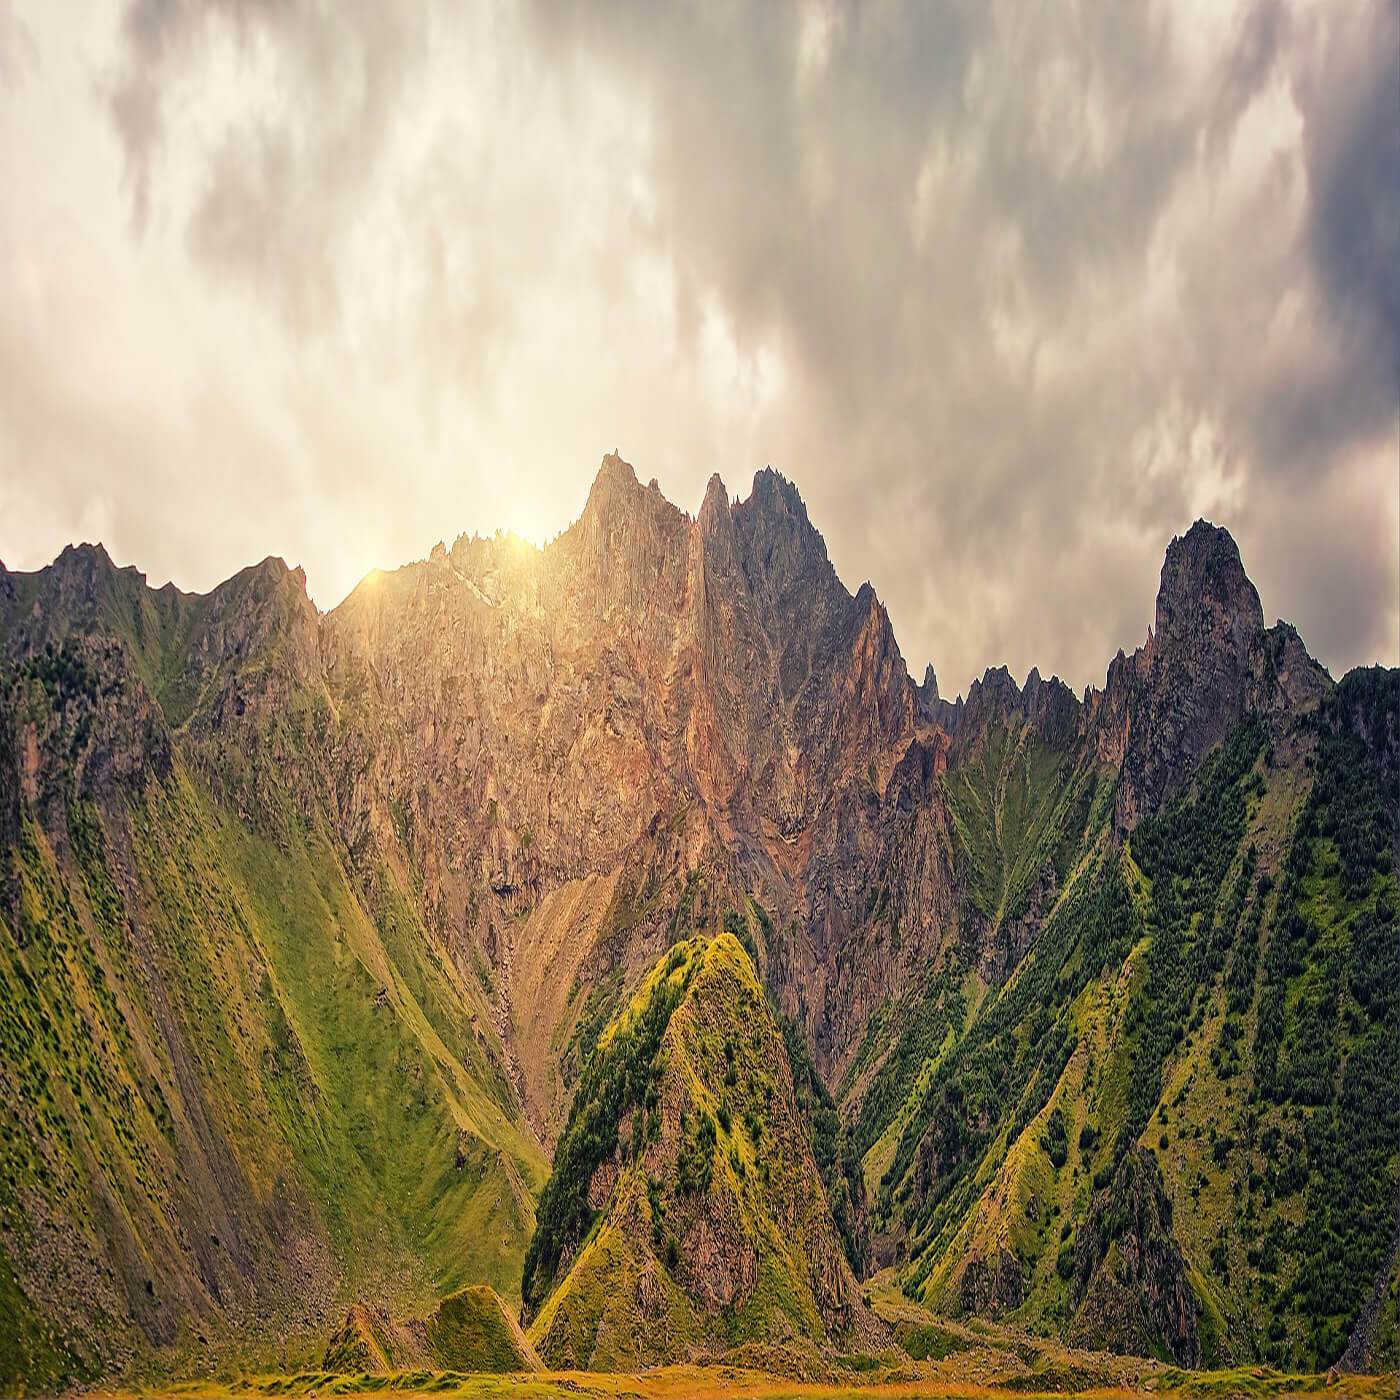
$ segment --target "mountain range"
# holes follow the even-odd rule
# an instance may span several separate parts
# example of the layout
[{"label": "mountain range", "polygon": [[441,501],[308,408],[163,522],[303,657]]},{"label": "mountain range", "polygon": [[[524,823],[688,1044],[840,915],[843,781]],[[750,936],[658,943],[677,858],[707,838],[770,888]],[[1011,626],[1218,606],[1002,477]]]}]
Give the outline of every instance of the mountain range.
[{"label": "mountain range", "polygon": [[860,1284],[879,1270],[935,1314],[1001,1320],[1076,1344],[1197,1364],[1260,1360],[1309,1368],[1394,1366],[1400,1358],[1400,672],[1364,667],[1335,682],[1286,622],[1269,626],[1230,534],[1201,520],[1169,544],[1147,639],[1081,696],[1057,680],[990,670],[953,703],[910,675],[875,590],[844,587],[794,485],[767,469],[738,502],[715,475],[694,518],[608,455],[578,521],[542,549],[510,535],[458,537],[319,613],[300,571],[269,558],[201,596],[161,587],[82,544],[35,573],[0,573],[0,1388],[312,1360],[338,1335],[378,1355],[367,1318],[435,1317],[469,1285],[495,1288],[548,1365],[621,1366],[773,1348],[889,1346]]}]

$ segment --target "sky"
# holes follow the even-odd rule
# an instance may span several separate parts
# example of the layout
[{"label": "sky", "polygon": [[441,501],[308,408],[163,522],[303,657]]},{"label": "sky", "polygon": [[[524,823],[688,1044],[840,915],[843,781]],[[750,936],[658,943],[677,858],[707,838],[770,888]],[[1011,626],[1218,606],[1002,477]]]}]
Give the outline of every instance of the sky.
[{"label": "sky", "polygon": [[846,584],[874,583],[915,676],[931,661],[947,696],[995,664],[1097,685],[1112,654],[1144,640],[1166,544],[1201,514],[1232,530],[1270,618],[1288,618],[1335,675],[1363,661],[1400,662],[1400,0],[1120,0],[707,4],[381,0],[0,0],[0,557],[10,569],[43,566],[69,541],[101,540],[118,562],[199,591],[271,553],[304,566],[316,602],[333,607],[366,571],[425,556],[436,540],[506,527],[543,542],[577,517],[603,454],[615,449],[681,507],[697,512],[712,471],[740,498],[766,463],[796,482]]}]

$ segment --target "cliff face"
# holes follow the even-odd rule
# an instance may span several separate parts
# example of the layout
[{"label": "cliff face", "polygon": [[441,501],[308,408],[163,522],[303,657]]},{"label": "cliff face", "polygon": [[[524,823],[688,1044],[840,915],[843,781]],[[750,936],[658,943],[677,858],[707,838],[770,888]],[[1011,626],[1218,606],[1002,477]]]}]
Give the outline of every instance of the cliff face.
[{"label": "cliff face", "polygon": [[[868,586],[852,597],[839,582],[795,489],[771,470],[758,475],[749,499],[733,505],[717,476],[693,521],[638,482],[627,463],[606,458],[579,522],[542,551],[510,537],[460,540],[391,575],[374,575],[322,623],[321,652],[344,746],[334,767],[340,827],[352,850],[367,841],[405,845],[422,883],[424,913],[467,970],[475,959],[493,968],[506,1033],[519,1017],[518,982],[562,934],[550,920],[518,921],[576,883],[644,867],[670,913],[689,869],[701,864],[715,877],[714,901],[740,907],[750,892],[770,911],[782,945],[759,949],[784,1003],[812,1029],[826,1023],[833,956],[854,922],[858,878],[878,815],[870,802],[915,734],[926,730],[885,612]],[[633,909],[617,913],[636,930],[586,966],[593,946],[611,933],[595,920],[573,934],[584,982],[595,982],[620,965],[631,980],[664,946],[663,932]],[[530,1115],[547,1140],[555,1129],[562,1092],[539,1093],[538,1046],[516,1046]],[[583,1005],[558,1007],[566,1038]]]}]

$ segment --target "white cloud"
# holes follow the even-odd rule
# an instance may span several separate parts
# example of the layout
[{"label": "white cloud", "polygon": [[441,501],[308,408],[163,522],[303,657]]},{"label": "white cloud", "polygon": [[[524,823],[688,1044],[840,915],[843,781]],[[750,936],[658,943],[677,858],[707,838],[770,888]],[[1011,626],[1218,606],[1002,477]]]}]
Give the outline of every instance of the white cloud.
[{"label": "white cloud", "polygon": [[117,556],[200,589],[271,550],[306,565],[314,596],[330,605],[368,568],[422,555],[438,537],[505,524],[542,539],[578,513],[600,454],[616,447],[690,510],[713,469],[738,493],[767,461],[797,480],[843,578],[876,583],[913,670],[931,657],[948,692],[996,662],[1097,681],[1112,650],[1142,637],[1164,543],[1204,509],[1235,530],[1268,609],[1290,616],[1333,668],[1397,653],[1397,388],[1384,395],[1397,282],[1364,159],[1395,76],[1376,60],[1395,26],[1390,8],[1251,1],[1146,7],[1084,2],[1065,17],[1008,2],[618,10],[603,3],[453,7],[432,3],[256,6],[135,1],[124,11],[76,2],[0,12],[0,551],[11,568],[42,565],[70,538],[101,533]]}]

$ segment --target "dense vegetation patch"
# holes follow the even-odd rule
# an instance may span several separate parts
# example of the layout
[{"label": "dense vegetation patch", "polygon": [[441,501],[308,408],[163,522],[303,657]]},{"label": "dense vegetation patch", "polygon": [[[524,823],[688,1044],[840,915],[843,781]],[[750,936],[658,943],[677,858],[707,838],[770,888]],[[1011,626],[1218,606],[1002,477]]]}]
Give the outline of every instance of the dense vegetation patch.
[{"label": "dense vegetation patch", "polygon": [[652,1130],[660,1066],[656,1057],[671,1016],[682,1000],[694,970],[693,944],[675,946],[655,976],[584,1065],[556,1153],[553,1170],[536,1208],[536,1230],[525,1255],[522,1290],[526,1310],[537,1311],[550,1292],[562,1260],[578,1248],[592,1226],[595,1213],[587,1202],[588,1187],[599,1164],[617,1149],[619,1121],[631,1109],[645,1110],[645,1121],[632,1138],[637,1151]]},{"label": "dense vegetation patch", "polygon": [[966,1019],[966,1001],[953,968],[936,974],[926,988],[920,988],[920,996],[891,1050],[882,1062],[862,1100],[851,1133],[855,1150],[863,1158],[907,1099],[925,1063],[936,1057],[950,1031],[960,1031]]},{"label": "dense vegetation patch", "polygon": [[[1217,912],[1215,905],[1242,838],[1247,810],[1247,792],[1263,781],[1250,774],[1265,743],[1262,727],[1255,719],[1240,726],[1203,764],[1194,790],[1180,796],[1160,814],[1141,823],[1130,840],[1133,856],[1152,886],[1148,927],[1153,938],[1147,954],[1147,979],[1131,1011],[1124,1031],[1136,1040],[1127,1116],[1115,1154],[1120,1158],[1143,1131],[1161,1095],[1162,1071],[1168,1055],[1183,1040],[1196,992],[1221,968],[1234,939],[1248,884],[1248,873]],[[1244,869],[1251,874],[1255,859],[1247,856]]]},{"label": "dense vegetation patch", "polygon": [[[1261,1267],[1296,1257],[1296,1273],[1271,1296],[1276,1313],[1295,1312],[1303,1326],[1298,1358],[1322,1369],[1340,1356],[1386,1257],[1395,1202],[1400,1131],[1400,921],[1393,856],[1396,814],[1386,737],[1393,746],[1400,688],[1393,674],[1361,672],[1347,678],[1320,713],[1316,779],[1286,863],[1273,929],[1267,948],[1255,1046],[1257,1098],[1295,1126],[1277,1140],[1287,1144],[1278,1170],[1267,1171],[1262,1187],[1269,1197],[1303,1192],[1302,1220],[1264,1238],[1256,1251]],[[1287,1349],[1282,1328],[1270,1338],[1280,1359]]]},{"label": "dense vegetation patch", "polygon": [[857,1278],[865,1275],[869,1264],[869,1242],[865,1224],[865,1186],[857,1146],[843,1126],[837,1109],[811,1058],[802,1032],[790,1018],[781,1015],[778,1020],[787,1051],[799,1114],[808,1127],[814,1157],[825,1188],[845,1254]]},{"label": "dense vegetation patch", "polygon": [[1117,858],[1108,858],[1090,878],[1079,882],[1053,917],[1015,975],[938,1066],[903,1133],[878,1202],[882,1216],[902,1205],[907,1223],[919,1234],[913,1251],[919,1258],[907,1283],[915,1289],[937,1261],[937,1243],[962,1219],[977,1193],[975,1167],[995,1137],[1006,1130],[1018,1137],[1045,1106],[1078,1041],[1068,1008],[1083,987],[1107,965],[1121,962],[1140,936],[1141,926]]}]

